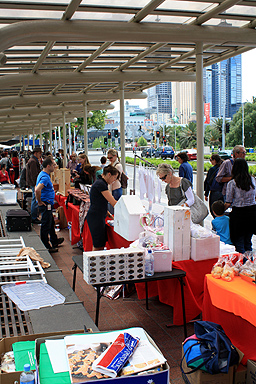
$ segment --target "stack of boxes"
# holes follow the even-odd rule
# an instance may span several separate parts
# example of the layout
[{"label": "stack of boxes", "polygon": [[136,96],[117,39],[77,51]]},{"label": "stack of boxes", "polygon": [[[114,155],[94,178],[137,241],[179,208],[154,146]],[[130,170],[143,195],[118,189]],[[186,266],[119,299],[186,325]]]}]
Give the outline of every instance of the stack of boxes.
[{"label": "stack of boxes", "polygon": [[89,284],[104,284],[108,282],[120,282],[124,280],[143,279],[145,276],[145,270],[144,251],[140,248],[131,248],[120,249],[104,250],[100,251],[84,252],[83,255],[84,280]]},{"label": "stack of boxes", "polygon": [[164,242],[172,252],[174,261],[186,260],[190,260],[190,209],[186,207],[176,206],[169,206],[164,208]]}]

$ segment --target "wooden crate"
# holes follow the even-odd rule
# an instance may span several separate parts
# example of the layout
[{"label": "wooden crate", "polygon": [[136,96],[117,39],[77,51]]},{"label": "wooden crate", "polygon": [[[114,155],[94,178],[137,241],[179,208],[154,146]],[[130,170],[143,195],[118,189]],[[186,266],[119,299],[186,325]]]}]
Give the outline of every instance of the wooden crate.
[{"label": "wooden crate", "polygon": [[59,193],[64,196],[68,196],[68,189],[70,189],[70,169],[62,168],[59,171],[58,169],[57,176],[58,174]]}]

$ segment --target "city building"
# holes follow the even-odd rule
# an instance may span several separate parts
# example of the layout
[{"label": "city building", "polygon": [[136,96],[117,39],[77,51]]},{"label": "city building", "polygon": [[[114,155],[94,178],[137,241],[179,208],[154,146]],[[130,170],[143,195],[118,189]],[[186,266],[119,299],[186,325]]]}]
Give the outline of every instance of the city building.
[{"label": "city building", "polygon": [[196,101],[196,86],[194,82],[172,82],[172,117],[177,119],[177,124],[187,124],[191,121],[195,121]]},{"label": "city building", "polygon": [[148,96],[147,103],[148,101],[148,106],[151,110],[155,110],[155,113],[167,114],[172,115],[172,83],[170,82],[164,82],[148,89],[147,92],[148,92]]},{"label": "city building", "polygon": [[210,103],[210,118],[219,118],[232,119],[233,115],[238,111],[241,106],[242,100],[242,79],[241,54],[208,67],[204,68],[204,103]]}]

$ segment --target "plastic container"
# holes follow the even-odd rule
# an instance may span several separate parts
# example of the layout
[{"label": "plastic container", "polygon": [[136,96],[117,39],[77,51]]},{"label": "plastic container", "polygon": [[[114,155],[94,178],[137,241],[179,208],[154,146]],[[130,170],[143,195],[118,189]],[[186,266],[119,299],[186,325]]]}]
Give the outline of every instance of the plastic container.
[{"label": "plastic container", "polygon": [[29,364],[25,364],[24,367],[24,371],[21,373],[20,378],[20,384],[35,384],[35,377],[34,372],[30,370],[30,366]]},{"label": "plastic container", "polygon": [[3,189],[3,187],[0,191],[0,205],[16,205],[17,203],[17,190],[7,189]]},{"label": "plastic container", "polygon": [[145,275],[148,276],[153,276],[154,274],[154,255],[151,249],[148,249],[146,254],[145,257]]}]

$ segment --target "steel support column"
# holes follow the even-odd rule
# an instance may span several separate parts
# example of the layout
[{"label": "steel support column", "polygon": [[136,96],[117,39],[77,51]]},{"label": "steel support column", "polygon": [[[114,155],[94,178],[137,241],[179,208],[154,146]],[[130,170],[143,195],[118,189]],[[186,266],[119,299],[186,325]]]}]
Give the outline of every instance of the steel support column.
[{"label": "steel support column", "polygon": [[87,117],[88,113],[87,108],[87,102],[83,101],[83,110],[84,112],[83,117],[84,123],[83,121],[84,135],[84,151],[87,156],[88,156],[88,141],[87,124]]},{"label": "steel support column", "polygon": [[121,153],[121,162],[123,169],[124,173],[125,171],[125,128],[124,109],[124,83],[122,82],[119,83],[120,95],[120,135]]},{"label": "steel support column", "polygon": [[66,168],[67,164],[67,153],[66,136],[66,128],[65,117],[65,113],[64,111],[62,115],[63,119],[63,144],[64,154],[63,163],[63,167]]},{"label": "steel support column", "polygon": [[40,122],[40,147],[43,151],[43,146],[42,131],[42,126]]},{"label": "steel support column", "polygon": [[50,141],[50,149],[49,149],[52,155],[52,127],[51,120],[49,120],[49,131],[50,139],[49,137]]},{"label": "steel support column", "polygon": [[204,120],[203,97],[203,43],[199,41],[196,45],[196,110],[197,132],[197,189],[196,187],[197,195],[203,200],[204,198],[204,128]]}]

